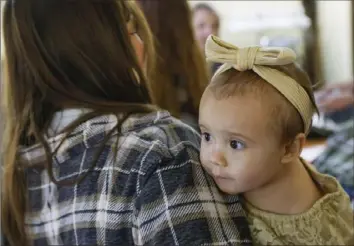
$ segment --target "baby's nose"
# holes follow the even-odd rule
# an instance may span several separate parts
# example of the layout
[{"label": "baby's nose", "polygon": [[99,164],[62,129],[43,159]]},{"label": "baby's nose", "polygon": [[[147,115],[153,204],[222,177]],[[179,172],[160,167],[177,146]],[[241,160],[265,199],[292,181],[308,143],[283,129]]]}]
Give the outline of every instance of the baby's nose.
[{"label": "baby's nose", "polygon": [[226,167],[227,166],[227,162],[222,152],[220,151],[214,150],[211,156],[211,161],[213,165],[218,166]]}]

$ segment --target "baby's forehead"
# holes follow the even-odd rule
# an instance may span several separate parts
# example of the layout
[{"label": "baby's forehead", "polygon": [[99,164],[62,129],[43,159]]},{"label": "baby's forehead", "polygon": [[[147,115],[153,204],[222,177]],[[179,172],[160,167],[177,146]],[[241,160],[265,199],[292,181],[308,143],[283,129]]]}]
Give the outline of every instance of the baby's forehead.
[{"label": "baby's forehead", "polygon": [[270,84],[262,79],[259,81],[240,81],[240,80],[228,83],[220,84],[210,84],[207,88],[203,96],[202,101],[206,99],[223,100],[227,99],[232,100],[256,101],[260,103],[264,109],[282,106],[291,106],[286,98],[276,89]]},{"label": "baby's forehead", "polygon": [[269,134],[273,134],[273,126],[278,122],[269,108],[265,106],[265,102],[258,100],[250,94],[232,96],[222,99],[217,99],[211,91],[205,93],[204,101],[201,104],[199,116],[199,123],[202,130],[211,131],[214,133],[224,134],[224,136],[232,135],[231,133],[237,132],[254,140],[258,136],[269,136]]},{"label": "baby's forehead", "polygon": [[293,112],[292,106],[283,95],[269,84],[264,80],[263,84],[244,84],[241,86],[233,86],[233,84],[227,84],[220,87],[211,85],[207,88],[202,98],[200,108],[201,113],[207,113],[212,116],[215,112],[211,111],[209,107],[211,107],[221,101],[228,101],[228,104],[223,105],[230,105],[230,107],[223,106],[223,110],[228,110],[230,114],[234,114],[233,107],[232,105],[241,107],[243,110],[236,111],[243,116],[247,117],[251,120],[255,119],[264,123],[278,126],[280,121],[285,121],[288,117],[289,112]]}]

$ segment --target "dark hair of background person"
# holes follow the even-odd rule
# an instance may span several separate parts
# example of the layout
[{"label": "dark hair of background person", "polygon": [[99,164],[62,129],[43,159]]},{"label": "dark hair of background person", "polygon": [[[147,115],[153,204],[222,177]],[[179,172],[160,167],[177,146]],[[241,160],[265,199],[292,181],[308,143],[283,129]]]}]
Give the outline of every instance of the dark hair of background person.
[{"label": "dark hair of background person", "polygon": [[[26,193],[24,168],[19,165],[18,155],[20,148],[37,144],[42,145],[46,151],[47,159],[44,164],[52,181],[59,184],[53,177],[52,160],[55,153],[50,153],[50,148],[44,137],[55,113],[66,108],[89,108],[93,111],[81,117],[65,130],[68,135],[80,123],[96,116],[109,113],[120,116],[138,112],[148,112],[154,110],[154,106],[149,106],[153,101],[149,94],[148,83],[139,65],[126,25],[134,17],[128,1],[92,1],[82,0],[70,1],[48,0],[18,0],[5,2],[2,22],[5,52],[4,59],[4,76],[2,94],[4,113],[3,117],[6,125],[3,140],[3,154],[2,159],[4,170],[2,178],[2,206],[1,223],[4,236],[10,245],[25,245],[29,244],[25,229]],[[149,46],[146,51],[154,51]],[[154,57],[151,53],[145,57]],[[119,124],[114,129],[119,131]]]},{"label": "dark hair of background person", "polygon": [[[165,1],[147,0],[137,0],[143,11],[147,19],[151,29],[156,39],[156,52],[158,56],[156,63],[156,76],[154,81],[151,81],[151,89],[158,106],[169,111],[173,116],[180,117],[183,112],[189,113],[196,117],[198,116],[199,103],[203,92],[208,83],[209,78],[206,64],[204,57],[195,39],[191,21],[191,12],[188,4],[186,0]],[[182,86],[187,98],[186,102],[180,102],[177,88]]]}]

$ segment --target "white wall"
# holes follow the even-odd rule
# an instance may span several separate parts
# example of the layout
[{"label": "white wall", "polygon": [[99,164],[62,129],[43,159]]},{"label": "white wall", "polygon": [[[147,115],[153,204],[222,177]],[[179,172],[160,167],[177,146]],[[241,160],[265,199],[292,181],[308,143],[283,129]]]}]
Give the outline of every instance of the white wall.
[{"label": "white wall", "polygon": [[351,7],[351,1],[317,1],[318,11],[318,19],[321,44],[321,53],[322,66],[325,80],[329,83],[332,83],[349,80],[353,78],[353,68],[352,45],[353,41],[352,36]]}]

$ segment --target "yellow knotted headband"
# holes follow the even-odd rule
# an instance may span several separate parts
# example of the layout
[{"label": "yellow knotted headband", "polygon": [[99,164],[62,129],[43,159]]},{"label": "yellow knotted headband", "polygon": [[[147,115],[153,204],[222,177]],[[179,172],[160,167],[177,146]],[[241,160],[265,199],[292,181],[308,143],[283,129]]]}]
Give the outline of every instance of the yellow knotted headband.
[{"label": "yellow knotted headband", "polygon": [[296,59],[296,55],[293,50],[283,47],[260,47],[256,46],[252,47],[239,48],[231,44],[227,43],[215,36],[212,35],[208,37],[205,48],[207,62],[208,61],[220,63],[225,63],[217,71],[214,76],[216,76],[232,68],[239,71],[252,70],[274,87],[287,98],[288,101],[295,107],[302,117],[305,129],[305,133],[309,132],[311,125],[312,116],[316,110],[306,90],[293,79],[281,72],[268,66],[285,65],[294,63]]}]

